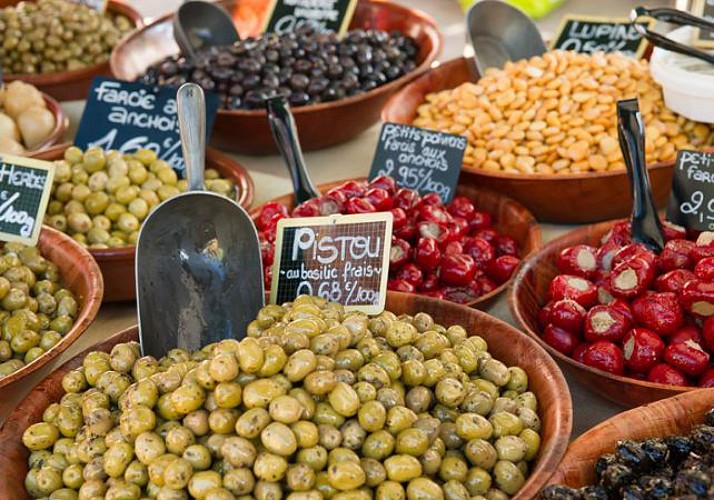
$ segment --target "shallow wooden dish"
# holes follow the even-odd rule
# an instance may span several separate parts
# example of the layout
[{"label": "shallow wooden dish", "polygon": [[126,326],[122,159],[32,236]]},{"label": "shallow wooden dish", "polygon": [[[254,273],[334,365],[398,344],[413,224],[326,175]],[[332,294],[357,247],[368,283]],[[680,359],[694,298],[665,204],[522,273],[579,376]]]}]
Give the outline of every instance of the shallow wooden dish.
[{"label": "shallow wooden dish", "polygon": [[[92,79],[97,76],[111,76],[109,60],[76,70],[39,74],[4,74],[4,80],[9,83],[14,80],[22,80],[35,86],[40,90],[52,96],[59,101],[76,100],[84,100],[91,85]],[[122,0],[108,0],[107,11],[115,15],[122,15],[128,18],[138,28],[143,26],[143,18],[136,10]],[[23,0],[0,0],[0,8],[16,4]]]},{"label": "shallow wooden dish", "polygon": [[[515,499],[523,500],[532,498],[543,487],[564,454],[572,428],[572,403],[566,382],[558,367],[545,351],[510,325],[486,314],[466,307],[414,295],[389,292],[386,308],[398,314],[423,311],[432,315],[436,321],[447,326],[460,323],[470,331],[483,337],[489,344],[489,349],[493,356],[509,365],[518,365],[525,369],[529,376],[530,389],[538,396],[539,412],[542,422],[542,446],[536,462],[527,481]],[[41,420],[42,413],[48,405],[59,400],[63,394],[61,379],[68,371],[81,365],[82,358],[88,351],[97,350],[109,351],[116,343],[138,339],[137,328],[131,328],[115,335],[104,342],[80,354],[52,373],[31,392],[11,414],[0,432],[0,462],[3,466],[6,480],[0,482],[0,497],[4,500],[18,500],[28,498],[23,487],[29,454],[21,442],[22,433],[31,424]]]},{"label": "shallow wooden dish", "polygon": [[614,451],[617,441],[628,439],[637,440],[688,433],[694,426],[703,423],[704,416],[714,405],[714,389],[698,389],[621,413],[599,424],[572,442],[568,448],[562,461],[547,484],[563,484],[576,488],[595,483],[595,463],[600,456]]},{"label": "shallow wooden dish", "polygon": [[43,256],[57,265],[59,269],[63,285],[76,296],[81,308],[78,316],[72,328],[56,345],[34,361],[9,375],[0,379],[0,394],[5,387],[22,380],[26,376],[38,370],[63,352],[75,341],[80,337],[93,321],[101,304],[103,292],[103,282],[101,273],[97,264],[87,250],[82,247],[70,237],[58,231],[48,227],[43,227],[40,236],[38,246]]},{"label": "shallow wooden dish", "polygon": [[[136,292],[134,267],[135,247],[104,249],[90,249],[89,253],[97,260],[103,276],[105,285],[104,302],[118,302],[135,300]],[[209,147],[206,152],[206,168],[214,168],[224,177],[231,179],[236,186],[236,201],[246,209],[252,204],[254,193],[254,184],[246,169],[241,165],[225,155]],[[64,144],[34,155],[35,158],[46,160],[57,160],[62,158],[64,152],[68,145]]]},{"label": "shallow wooden dish", "polygon": [[[420,48],[418,59],[419,66],[413,72],[385,85],[359,96],[352,97],[333,102],[295,108],[293,110],[303,150],[313,150],[344,142],[356,136],[377,122],[382,108],[390,97],[401,87],[428,69],[441,50],[442,38],[434,20],[422,12],[382,0],[362,0],[357,5],[351,28],[370,28],[390,31],[397,30],[415,38]],[[148,66],[168,56],[179,53],[179,49],[174,40],[171,14],[160,18],[124,39],[116,48],[111,57],[111,68],[114,75],[121,80],[134,81],[144,74]],[[266,112],[261,110],[219,110],[212,134],[212,145],[223,150],[251,154],[276,153],[276,149],[268,124]],[[269,2],[264,2],[252,11],[249,6],[257,2],[247,1],[248,7],[236,7],[236,1],[225,2],[231,11],[237,27],[243,27],[242,36],[255,35],[256,16],[262,16]],[[251,15],[248,20],[238,17]]]},{"label": "shallow wooden dish", "polygon": [[[625,217],[632,210],[628,179],[625,171],[563,175],[532,174],[532,175],[491,172],[464,164],[461,178],[470,179],[473,183],[507,194],[530,210],[539,221],[566,224],[583,223]],[[475,81],[471,71],[473,60],[458,58],[439,65],[406,86],[391,98],[382,112],[382,121],[406,124],[411,124],[417,113],[417,109],[424,101],[425,96],[430,93],[453,88],[468,81]],[[649,175],[658,207],[665,207],[670,192],[674,161],[649,166]]]},{"label": "shallow wooden dish", "polygon": [[[496,192],[471,185],[458,184],[456,194],[465,196],[474,201],[477,207],[493,214],[495,225],[500,232],[512,237],[518,242],[521,249],[520,259],[524,259],[538,249],[542,243],[541,229],[537,221],[531,213],[519,203],[506,196]],[[488,309],[499,295],[507,288],[510,282],[506,282],[478,299],[465,305],[483,310]],[[286,206],[291,210],[295,207],[294,195],[290,193],[271,200]],[[318,190],[323,193],[347,181],[343,180],[317,185]],[[251,211],[251,216],[255,219],[259,213],[261,206]]]},{"label": "shallow wooden dish", "polygon": [[567,247],[581,243],[599,246],[601,238],[610,228],[613,222],[604,222],[576,230],[552,241],[526,259],[516,274],[509,293],[509,302],[510,310],[525,332],[542,346],[553,356],[579,381],[590,389],[621,406],[630,408],[666,398],[695,389],[695,387],[678,387],[659,384],[611,374],[588,366],[578,362],[547,345],[538,334],[537,315],[539,309],[544,304],[550,282],[557,275],[556,260],[560,251]]}]

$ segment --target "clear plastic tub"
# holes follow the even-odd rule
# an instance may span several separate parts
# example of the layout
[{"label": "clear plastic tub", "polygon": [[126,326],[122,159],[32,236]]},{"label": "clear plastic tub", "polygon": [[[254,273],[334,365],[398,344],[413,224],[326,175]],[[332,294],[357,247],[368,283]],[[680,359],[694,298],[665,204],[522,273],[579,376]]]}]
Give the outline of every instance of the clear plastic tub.
[{"label": "clear plastic tub", "polygon": [[[714,123],[714,65],[698,59],[657,48],[654,48],[650,62],[651,73],[653,77],[662,87],[666,106],[677,113],[691,120],[709,123]],[[667,36],[676,41],[687,45],[691,44],[693,33],[693,28],[686,26],[672,31]]]}]

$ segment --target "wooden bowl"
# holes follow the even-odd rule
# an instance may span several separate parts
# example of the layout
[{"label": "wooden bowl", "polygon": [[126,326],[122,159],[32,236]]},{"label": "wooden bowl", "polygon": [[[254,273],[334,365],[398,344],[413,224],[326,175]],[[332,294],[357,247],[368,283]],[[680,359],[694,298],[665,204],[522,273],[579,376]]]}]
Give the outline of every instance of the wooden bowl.
[{"label": "wooden bowl", "polygon": [[[472,185],[458,184],[456,194],[468,197],[480,209],[490,212],[493,216],[495,225],[499,232],[514,238],[519,244],[521,251],[520,258],[524,259],[538,249],[542,243],[542,238],[540,226],[532,214],[519,203],[499,193]],[[492,291],[465,305],[486,311],[509,285],[510,281],[499,286]],[[294,194],[290,193],[269,201],[279,203],[291,210],[295,207]],[[347,181],[343,180],[317,185],[318,190],[323,193]],[[259,214],[261,207],[257,207],[250,212],[254,220]],[[350,180],[365,180],[362,178]]]},{"label": "wooden bowl", "polygon": [[[130,247],[103,249],[89,249],[89,253],[97,260],[103,276],[105,285],[104,302],[113,302],[134,301],[136,296],[134,267],[135,247]],[[206,168],[212,168],[216,170],[224,177],[232,180],[236,186],[236,201],[247,210],[252,203],[254,194],[254,186],[253,181],[244,167],[227,156],[209,147],[206,152]],[[33,156],[36,158],[49,161],[61,159],[68,144],[62,144]]]},{"label": "wooden bowl", "polygon": [[[418,66],[413,72],[367,93],[333,102],[294,108],[293,112],[300,135],[300,141],[304,150],[313,150],[341,143],[353,138],[379,121],[379,114],[389,98],[401,87],[428,69],[441,50],[442,38],[433,19],[421,12],[383,0],[362,0],[357,5],[351,28],[380,29],[389,31],[398,30],[414,38],[419,45]],[[160,18],[129,36],[117,46],[111,57],[112,72],[119,79],[133,81],[142,76],[150,65],[180,51],[173,38],[172,13]],[[219,110],[212,133],[212,144],[219,149],[248,154],[264,154],[277,152],[269,127],[266,112],[262,110]],[[239,28],[246,23],[237,16],[247,15],[248,9],[235,8],[236,1],[226,2]]]},{"label": "wooden bowl", "polygon": [[563,365],[570,374],[584,385],[608,399],[624,407],[635,407],[695,389],[695,387],[679,387],[649,382],[612,374],[580,363],[552,348],[541,339],[537,322],[537,312],[546,302],[549,284],[558,273],[556,265],[557,256],[562,249],[578,244],[588,244],[598,247],[602,236],[606,234],[614,222],[605,222],[578,229],[548,243],[524,261],[515,276],[509,295],[509,304],[512,314],[525,332],[542,346]]},{"label": "wooden bowl", "polygon": [[45,101],[47,108],[53,115],[55,119],[55,126],[47,137],[33,149],[26,151],[25,156],[32,156],[53,146],[61,142],[68,127],[69,121],[60,104],[53,98],[46,93],[42,93],[43,98]]},{"label": "wooden bowl", "polygon": [[75,341],[80,337],[93,321],[101,304],[103,292],[103,282],[101,273],[97,264],[87,250],[68,236],[58,231],[48,227],[43,227],[39,239],[38,246],[43,256],[58,266],[63,285],[75,295],[80,306],[79,315],[70,331],[53,347],[35,360],[9,375],[0,379],[0,394],[5,387],[22,380],[26,376],[38,370],[63,352]]},{"label": "wooden bowl", "polygon": [[698,389],[621,413],[597,425],[570,444],[562,461],[547,484],[563,484],[577,488],[595,483],[595,463],[601,455],[614,452],[617,441],[624,440],[642,440],[659,437],[686,434],[696,425],[703,423],[705,414],[714,406],[714,389]]},{"label": "wooden bowl", "polygon": [[[572,428],[572,405],[566,381],[554,361],[535,343],[504,322],[479,311],[462,306],[415,295],[388,292],[386,308],[398,314],[405,313],[412,314],[421,311],[431,314],[437,322],[446,325],[460,324],[485,339],[493,356],[507,364],[521,366],[529,375],[530,388],[538,397],[542,427],[542,446],[530,476],[519,493],[512,498],[522,500],[532,498],[541,489],[564,454]],[[135,327],[114,335],[104,342],[80,354],[52,373],[31,392],[11,414],[0,432],[0,461],[3,465],[6,481],[0,481],[0,497],[4,500],[18,500],[27,498],[23,485],[27,467],[28,452],[22,444],[21,439],[24,430],[33,423],[41,420],[44,409],[50,404],[59,400],[63,394],[61,379],[68,371],[81,365],[84,355],[91,350],[102,350],[107,352],[118,343],[138,339]]]},{"label": "wooden bowl", "polygon": [[[5,74],[4,79],[6,83],[16,80],[21,80],[31,84],[60,101],[77,100],[85,100],[93,78],[97,76],[111,76],[109,60],[106,61],[76,70],[39,74]],[[107,6],[107,12],[116,15],[122,15],[128,18],[138,28],[143,26],[143,18],[136,10],[122,0],[109,0]],[[23,0],[0,0],[0,8],[17,4]]]},{"label": "wooden bowl", "polygon": [[[461,177],[481,186],[505,193],[528,208],[539,221],[566,224],[582,223],[626,217],[631,211],[630,189],[626,171],[581,173],[565,175],[531,174],[520,174],[492,172],[464,164]],[[406,124],[411,124],[417,115],[417,109],[423,102],[427,94],[456,87],[462,83],[474,80],[471,70],[473,60],[458,58],[439,65],[413,81],[392,97],[382,112],[382,121]],[[665,206],[671,189],[674,161],[648,166],[649,175],[657,205],[661,208]]]}]

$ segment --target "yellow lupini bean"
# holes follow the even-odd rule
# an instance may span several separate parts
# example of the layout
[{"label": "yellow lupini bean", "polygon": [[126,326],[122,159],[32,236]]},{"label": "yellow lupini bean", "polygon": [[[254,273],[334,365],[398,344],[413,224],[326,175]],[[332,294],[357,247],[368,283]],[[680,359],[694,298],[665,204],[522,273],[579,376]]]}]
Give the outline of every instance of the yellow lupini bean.
[{"label": "yellow lupini bean", "polygon": [[416,126],[464,135],[470,141],[463,160],[465,164],[485,170],[527,174],[540,173],[561,175],[570,173],[610,171],[624,169],[617,136],[616,100],[637,96],[646,125],[646,160],[650,163],[673,160],[678,149],[703,147],[714,142],[714,126],[693,122],[676,115],[665,106],[661,90],[650,75],[647,61],[626,57],[620,54],[581,54],[569,51],[554,51],[530,59],[509,63],[502,69],[489,69],[478,83],[465,83],[453,89],[428,94],[417,110]]}]

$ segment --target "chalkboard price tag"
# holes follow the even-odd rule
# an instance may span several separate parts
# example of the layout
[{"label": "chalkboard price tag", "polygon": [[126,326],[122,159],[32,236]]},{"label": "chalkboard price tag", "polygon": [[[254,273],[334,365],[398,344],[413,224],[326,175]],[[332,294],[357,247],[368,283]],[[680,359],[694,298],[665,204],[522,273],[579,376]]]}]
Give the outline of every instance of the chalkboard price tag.
[{"label": "chalkboard price tag", "polygon": [[87,6],[102,13],[104,13],[108,4],[108,0],[69,0],[70,2],[78,4]]},{"label": "chalkboard price tag", "polygon": [[309,25],[319,32],[332,31],[336,32],[341,36],[347,31],[358,0],[272,0],[272,1],[263,31],[281,34],[292,32],[304,25]]},{"label": "chalkboard price tag", "polygon": [[371,214],[337,215],[325,217],[283,219],[278,222],[270,300],[278,304],[294,300],[298,295],[312,295],[343,304],[346,310],[357,310],[370,314],[379,314],[385,307],[393,217],[389,212]]},{"label": "chalkboard price tag", "polygon": [[0,155],[0,241],[14,241],[33,246],[37,243],[50,196],[54,175],[54,163],[26,158],[7,155]]},{"label": "chalkboard price tag", "polygon": [[444,203],[450,202],[455,193],[468,140],[463,136],[433,131],[411,126],[392,123],[385,123],[382,128],[369,176],[370,181],[378,176],[385,175],[393,177],[398,186],[416,190],[422,195],[433,192],[439,194]]},{"label": "chalkboard price tag", "polygon": [[[695,0],[692,9],[694,14],[705,18],[710,21],[714,21],[714,0]],[[702,48],[714,48],[714,30],[697,29],[694,30],[694,36],[693,45]]]},{"label": "chalkboard price tag", "polygon": [[[563,19],[557,33],[551,45],[551,49],[569,50],[577,52],[590,54],[599,51],[603,51],[608,53],[619,52],[632,57],[641,57],[645,50],[647,43],[646,39],[636,30],[634,25],[628,18],[614,18],[566,15]],[[654,24],[654,20],[647,22],[639,22],[642,26],[650,28]]]},{"label": "chalkboard price tag", "polygon": [[[98,146],[106,150],[113,149],[128,153],[144,148],[156,151],[160,159],[167,161],[180,175],[185,168],[180,141],[175,87],[146,85],[141,83],[121,81],[97,76],[93,81],[75,140],[75,145],[83,149],[93,146]],[[207,135],[210,135],[220,103],[218,95],[211,92],[205,92]]]},{"label": "chalkboard price tag", "polygon": [[671,191],[666,214],[668,220],[690,229],[705,231],[714,231],[714,153],[685,150],[680,150],[677,156]]}]

